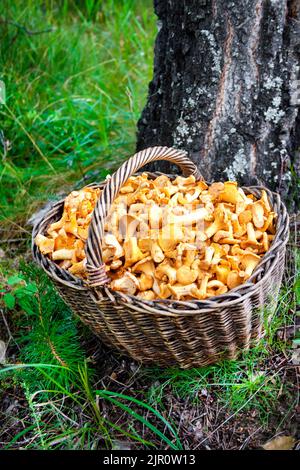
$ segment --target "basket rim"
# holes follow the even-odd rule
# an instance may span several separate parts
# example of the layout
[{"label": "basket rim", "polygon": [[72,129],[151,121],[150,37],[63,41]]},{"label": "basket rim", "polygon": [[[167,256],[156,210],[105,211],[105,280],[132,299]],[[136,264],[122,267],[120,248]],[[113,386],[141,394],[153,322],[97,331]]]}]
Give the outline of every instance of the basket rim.
[{"label": "basket rim", "polygon": [[[96,302],[93,292],[103,298],[103,291],[114,302],[119,301],[129,303],[133,301],[142,307],[143,304],[147,306],[147,311],[153,306],[156,312],[158,307],[164,308],[178,305],[180,313],[186,312],[181,307],[185,306],[191,308],[186,313],[192,312],[197,309],[205,310],[220,309],[225,306],[231,306],[251,296],[254,290],[258,289],[262,283],[270,275],[271,267],[265,271],[264,266],[271,254],[275,253],[271,260],[271,265],[275,263],[278,258],[278,249],[285,246],[288,240],[289,234],[289,217],[285,206],[278,193],[274,192],[263,186],[254,185],[256,186],[240,186],[248,192],[265,190],[272,199],[277,199],[277,205],[284,211],[277,213],[277,224],[281,221],[281,226],[277,227],[274,239],[271,244],[269,249],[264,255],[250,277],[246,282],[227,292],[218,296],[214,296],[203,300],[196,299],[185,301],[170,299],[155,299],[150,301],[142,299],[136,296],[122,293],[112,290],[108,285],[91,288],[87,280],[82,279],[73,275],[68,271],[59,267],[58,265],[40,252],[34,241],[37,234],[44,232],[45,228],[43,223],[52,216],[56,216],[62,208],[65,200],[65,197],[53,203],[47,213],[35,223],[32,233],[32,251],[33,257],[37,262],[51,278],[63,286],[84,291],[88,290]],[[174,174],[168,174],[161,172],[138,171],[135,175],[146,173],[152,178],[161,175],[165,175],[173,179],[178,175]],[[103,188],[107,182],[107,180],[99,182],[93,182],[83,187],[98,187]],[[256,282],[251,281],[262,272],[263,273],[260,279]],[[285,235],[283,240],[278,240],[281,231]],[[282,221],[284,215],[286,220],[283,225]],[[227,298],[232,295],[232,299]],[[212,184],[210,181],[206,184]]]}]

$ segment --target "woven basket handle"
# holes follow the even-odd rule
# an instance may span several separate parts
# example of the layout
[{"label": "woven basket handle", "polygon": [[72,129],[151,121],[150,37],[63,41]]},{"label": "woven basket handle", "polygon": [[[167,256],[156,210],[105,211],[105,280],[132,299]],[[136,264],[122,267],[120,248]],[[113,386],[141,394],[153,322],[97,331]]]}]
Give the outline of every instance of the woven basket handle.
[{"label": "woven basket handle", "polygon": [[158,160],[166,160],[176,164],[180,167],[185,176],[194,175],[197,181],[203,179],[201,174],[196,166],[187,156],[186,152],[166,147],[161,147],[157,146],[140,151],[130,158],[114,173],[105,186],[99,198],[95,207],[89,229],[86,247],[87,268],[89,285],[93,287],[100,286],[106,284],[109,280],[106,274],[101,252],[101,241],[104,235],[104,223],[112,204],[120,189],[130,176],[136,172],[146,164]]}]

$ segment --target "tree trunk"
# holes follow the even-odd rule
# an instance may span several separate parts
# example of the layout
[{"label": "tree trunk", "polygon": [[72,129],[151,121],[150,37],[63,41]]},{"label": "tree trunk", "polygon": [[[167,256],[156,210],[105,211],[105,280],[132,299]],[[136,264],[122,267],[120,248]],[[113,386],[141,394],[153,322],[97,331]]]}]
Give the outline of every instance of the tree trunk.
[{"label": "tree trunk", "polygon": [[[138,124],[137,149],[155,145],[173,146],[187,150],[190,156],[198,165],[207,180],[237,179],[241,184],[264,184],[296,202],[295,186],[299,180],[299,170],[300,122],[299,113],[300,97],[299,60],[300,56],[299,13],[299,0],[248,0],[244,1],[202,0],[154,0],[155,11],[158,17],[158,34],[155,46],[154,77],[149,86],[148,101]],[[173,171],[168,164],[159,162],[151,166],[162,171]]]}]

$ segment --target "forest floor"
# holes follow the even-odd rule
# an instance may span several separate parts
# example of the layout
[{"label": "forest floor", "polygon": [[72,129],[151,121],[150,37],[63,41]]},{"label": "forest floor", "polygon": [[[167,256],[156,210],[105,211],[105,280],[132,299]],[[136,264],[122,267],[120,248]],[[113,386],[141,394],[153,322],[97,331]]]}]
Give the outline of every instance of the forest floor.
[{"label": "forest floor", "polygon": [[0,2],[0,29],[2,41],[0,48],[1,80],[6,84],[6,104],[0,107],[1,184],[0,207],[1,226],[0,235],[0,449],[49,449],[149,448],[166,449],[254,449],[277,437],[272,446],[297,448],[299,423],[299,341],[295,325],[300,296],[299,241],[296,236],[299,220],[292,218],[287,268],[276,314],[267,329],[265,338],[237,361],[229,361],[199,369],[186,370],[145,367],[103,346],[71,313],[46,277],[31,261],[30,248],[31,227],[28,222],[33,213],[48,201],[92,181],[100,181],[134,151],[136,124],[146,98],[147,88],[152,73],[153,45],[156,30],[151,1],[139,2],[133,0],[81,2],[81,8],[66,0],[60,9],[52,5],[43,7],[32,0],[24,2]]},{"label": "forest floor", "polygon": [[59,298],[45,276],[22,257],[21,266],[18,275],[26,281],[17,280],[15,274],[7,279],[6,288],[13,285],[9,292],[14,293],[16,304],[13,309],[2,310],[0,321],[0,339],[7,347],[3,363],[0,398],[0,448],[51,449],[97,449],[101,448],[132,449],[152,448],[163,449],[257,449],[273,438],[285,436],[283,441],[275,441],[275,445],[293,447],[299,438],[299,356],[295,347],[295,325],[296,303],[292,293],[290,273],[286,275],[285,285],[282,289],[278,310],[266,337],[251,351],[243,354],[239,361],[229,361],[199,369],[185,370],[174,368],[145,367],[103,346],[100,341],[75,319]]}]

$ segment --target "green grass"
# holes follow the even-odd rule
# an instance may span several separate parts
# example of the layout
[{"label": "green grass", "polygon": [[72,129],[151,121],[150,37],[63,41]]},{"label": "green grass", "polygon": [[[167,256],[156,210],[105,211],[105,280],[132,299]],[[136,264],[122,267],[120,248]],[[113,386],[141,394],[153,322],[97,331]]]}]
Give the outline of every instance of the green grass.
[{"label": "green grass", "polygon": [[[71,1],[28,1],[10,2],[5,0],[0,4],[1,32],[0,65],[0,78],[6,85],[6,106],[0,105],[0,126],[9,150],[1,149],[0,183],[1,187],[0,211],[6,227],[12,229],[11,220],[22,227],[35,208],[52,197],[63,188],[67,190],[85,176],[87,181],[100,180],[110,171],[116,168],[125,157],[134,151],[136,123],[147,95],[147,86],[152,74],[153,46],[155,31],[155,19],[150,0],[140,2],[132,0],[75,2]],[[28,35],[20,26],[41,34]],[[18,226],[14,232],[19,237]]]},{"label": "green grass", "polygon": [[[23,429],[11,438],[5,447],[12,448],[29,435],[29,442],[26,448],[44,449],[59,448],[90,448],[90,443],[96,440],[97,446],[112,448],[114,433],[148,447],[154,447],[152,443],[144,439],[135,428],[134,423],[138,421],[166,445],[175,450],[182,448],[177,432],[161,414],[158,409],[134,397],[99,388],[95,371],[85,353],[77,330],[78,322],[60,298],[46,274],[33,265],[22,264],[19,276],[10,276],[6,282],[2,281],[1,292],[5,294],[3,298],[9,315],[13,317],[15,332],[14,340],[18,346],[18,364],[12,364],[0,369],[0,381],[3,391],[11,386],[11,382],[23,389],[30,413],[21,420]],[[127,429],[104,417],[99,399],[110,403],[134,420]],[[136,405],[154,417],[162,429],[152,423],[153,419],[135,409]],[[8,293],[15,299],[13,303],[4,300]]]}]

